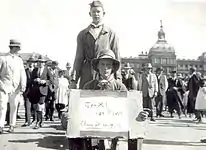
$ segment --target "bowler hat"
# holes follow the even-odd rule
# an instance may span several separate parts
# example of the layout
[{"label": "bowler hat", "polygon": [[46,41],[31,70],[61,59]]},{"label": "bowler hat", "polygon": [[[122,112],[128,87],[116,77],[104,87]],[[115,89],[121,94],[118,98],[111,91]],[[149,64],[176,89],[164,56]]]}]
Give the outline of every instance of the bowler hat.
[{"label": "bowler hat", "polygon": [[41,54],[40,56],[39,54],[37,61],[40,62],[46,62],[46,61]]},{"label": "bowler hat", "polygon": [[102,7],[103,9],[103,5],[101,1],[97,0],[95,1],[93,1],[93,2],[89,4],[91,8],[94,7]]},{"label": "bowler hat", "polygon": [[67,62],[66,65],[67,68],[71,68],[71,63]]},{"label": "bowler hat", "polygon": [[126,69],[131,69],[132,68],[129,63],[126,63],[123,68]]},{"label": "bowler hat", "polygon": [[153,69],[152,68],[152,67],[151,63],[146,63],[144,67],[145,68]]},{"label": "bowler hat", "polygon": [[52,65],[53,65],[57,66],[58,64],[58,62],[56,61],[52,61]]},{"label": "bowler hat", "polygon": [[18,40],[12,39],[10,41],[9,47],[21,47],[21,44]]},{"label": "bowler hat", "polygon": [[158,67],[156,70],[156,72],[159,71],[163,71],[163,68],[162,67]]},{"label": "bowler hat", "polygon": [[98,54],[96,59],[95,57],[92,61],[92,66],[94,70],[98,72],[99,71],[97,67],[97,66],[99,62],[99,60],[104,59],[109,59],[113,60],[113,71],[115,72],[119,69],[120,65],[120,63],[115,57],[115,55],[113,51],[109,49],[105,49],[101,50]]},{"label": "bowler hat", "polygon": [[37,62],[37,59],[34,57],[32,56],[31,55],[27,61],[28,62]]},{"label": "bowler hat", "polygon": [[175,70],[171,70],[170,73],[177,73],[177,71]]}]

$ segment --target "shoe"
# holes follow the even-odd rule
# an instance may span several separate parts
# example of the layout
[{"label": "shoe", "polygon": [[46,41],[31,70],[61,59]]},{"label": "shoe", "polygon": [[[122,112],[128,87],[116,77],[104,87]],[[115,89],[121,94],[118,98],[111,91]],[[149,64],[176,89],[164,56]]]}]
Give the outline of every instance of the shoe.
[{"label": "shoe", "polygon": [[28,122],[25,123],[21,126],[23,127],[30,126],[32,124]]},{"label": "shoe", "polygon": [[14,131],[14,126],[10,126],[8,131],[9,133],[13,133]]},{"label": "shoe", "polygon": [[21,119],[22,118],[18,115],[17,114],[17,119]]},{"label": "shoe", "polygon": [[47,115],[45,118],[45,121],[48,121],[49,119],[49,117]]},{"label": "shoe", "polygon": [[152,118],[149,120],[155,122],[155,120],[156,119]]},{"label": "shoe", "polygon": [[35,129],[39,129],[40,127],[39,123],[38,125],[37,123],[34,128]]},{"label": "shoe", "polygon": [[158,115],[161,117],[166,117],[162,114]]},{"label": "shoe", "polygon": [[3,127],[0,127],[0,134],[3,134]]},{"label": "shoe", "polygon": [[51,116],[50,121],[54,121],[53,116],[52,118]]}]

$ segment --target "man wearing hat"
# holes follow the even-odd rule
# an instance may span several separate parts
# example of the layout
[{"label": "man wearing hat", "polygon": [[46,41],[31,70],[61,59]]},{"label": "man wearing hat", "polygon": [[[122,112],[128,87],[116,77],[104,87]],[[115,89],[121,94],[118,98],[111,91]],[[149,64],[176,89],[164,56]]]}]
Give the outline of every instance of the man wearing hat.
[{"label": "man wearing hat", "polygon": [[135,78],[135,73],[133,69],[132,68],[129,63],[126,63],[123,68],[124,68],[125,72],[124,76],[122,76],[122,80],[123,84],[127,87],[128,90],[137,90],[137,82]]},{"label": "man wearing hat", "polygon": [[[119,50],[118,39],[115,33],[109,28],[104,25],[103,20],[105,13],[103,4],[99,1],[93,1],[90,5],[90,11],[89,13],[92,19],[92,23],[85,29],[81,31],[78,35],[77,40],[77,47],[75,59],[74,64],[74,70],[72,74],[73,76],[73,80],[74,80],[76,84],[80,78],[80,83],[79,88],[82,89],[85,83],[86,83],[94,78],[96,74],[95,73],[91,66],[91,61],[92,59],[97,57],[98,52],[102,50],[103,49],[111,49],[114,53],[116,58],[120,61],[120,55]],[[115,74],[115,78],[117,79],[121,79],[121,73],[120,68]]]},{"label": "man wearing hat", "polygon": [[46,115],[46,120],[50,119],[50,121],[53,121],[53,117],[55,106],[55,102],[57,98],[58,81],[58,62],[56,61],[52,61],[51,66],[49,69],[49,70],[51,73],[52,79],[51,77],[52,82],[53,83],[49,84],[49,88],[48,93],[45,104],[46,104],[46,112],[45,117]]},{"label": "man wearing hat", "polygon": [[64,77],[67,78],[67,79],[70,84],[71,80],[71,71],[70,73],[71,67],[71,63],[67,62],[66,65],[66,69],[64,73]]},{"label": "man wearing hat", "polygon": [[155,97],[157,96],[158,88],[158,84],[156,75],[153,73],[152,72],[152,67],[151,63],[146,63],[144,67],[144,73],[142,74],[142,78],[140,82],[143,85],[140,85],[140,90],[142,91],[143,101],[143,108],[148,108],[152,111],[150,113],[151,119],[149,120],[154,121],[155,121],[153,114],[153,110],[155,101]]},{"label": "man wearing hat", "polygon": [[35,114],[35,119],[37,119],[36,126],[35,125],[34,129],[37,129],[41,127],[43,122],[43,115],[45,108],[45,101],[48,94],[49,86],[51,83],[52,85],[52,75],[48,68],[46,67],[45,66],[46,61],[41,55],[38,57],[37,64],[37,68],[35,68],[32,72],[32,80],[31,97],[31,102],[34,108]]},{"label": "man wearing hat", "polygon": [[182,101],[182,98],[184,97],[180,96],[184,93],[184,88],[180,80],[180,79],[177,78],[177,75],[176,70],[172,70],[171,72],[171,76],[168,80],[168,88],[166,93],[167,97],[167,103],[170,115],[173,119],[174,116],[173,115],[174,110],[176,110],[178,115],[179,119],[181,118],[181,112],[184,108]]},{"label": "man wearing hat", "polygon": [[32,72],[35,67],[35,63],[38,61],[32,56],[27,60],[27,66],[28,66],[25,70],[27,78],[26,90],[25,91],[23,94],[24,98],[25,114],[25,123],[21,126],[25,127],[23,126],[30,126],[31,124],[31,119],[30,121],[32,106],[31,108],[30,91],[32,87]]},{"label": "man wearing hat", "polygon": [[166,96],[166,91],[168,87],[168,83],[166,75],[163,74],[163,69],[162,67],[158,67],[156,70],[156,74],[158,83],[158,91],[156,99],[155,97],[156,107],[156,116],[159,117],[164,117],[163,113],[162,115],[163,105],[163,97],[165,100]]},{"label": "man wearing hat", "polygon": [[20,95],[25,91],[26,85],[26,76],[23,62],[22,60],[17,54],[21,49],[21,45],[19,41],[11,39],[9,47],[11,49],[7,55],[1,57],[0,62],[0,69],[1,67],[0,74],[1,75],[0,82],[0,134],[3,133],[3,129],[6,115],[7,103],[9,103],[10,107],[10,119],[9,123],[10,127],[8,131],[8,132],[12,132],[14,131],[14,127],[16,124],[16,117],[19,100]]}]

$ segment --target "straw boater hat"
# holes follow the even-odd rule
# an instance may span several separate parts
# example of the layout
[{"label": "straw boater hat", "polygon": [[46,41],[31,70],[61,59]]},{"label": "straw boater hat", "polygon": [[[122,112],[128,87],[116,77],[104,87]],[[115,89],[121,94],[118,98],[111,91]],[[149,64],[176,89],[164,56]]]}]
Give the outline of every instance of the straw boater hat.
[{"label": "straw boater hat", "polygon": [[20,47],[21,49],[21,43],[18,41],[14,39],[11,39],[10,42],[9,47]]},{"label": "straw boater hat", "polygon": [[113,51],[108,49],[103,49],[105,50],[101,50],[98,54],[96,59],[95,57],[92,61],[92,66],[95,71],[99,72],[98,68],[97,67],[97,66],[99,62],[99,60],[104,59],[109,59],[113,60],[113,71],[115,72],[119,69],[120,65],[120,63],[115,57],[115,55]]}]

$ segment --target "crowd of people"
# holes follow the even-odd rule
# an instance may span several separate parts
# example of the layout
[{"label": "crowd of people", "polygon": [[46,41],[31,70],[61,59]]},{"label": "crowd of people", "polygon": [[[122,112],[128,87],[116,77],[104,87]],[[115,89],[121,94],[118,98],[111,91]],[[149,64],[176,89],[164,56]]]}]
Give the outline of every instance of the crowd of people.
[{"label": "crowd of people", "polygon": [[[205,84],[206,78],[200,74],[202,73],[196,71],[196,68],[190,68],[188,71],[188,76],[183,77],[182,75],[175,70],[171,70],[170,74],[164,74],[164,70],[161,66],[152,72],[153,68],[150,63],[146,63],[143,68],[139,75],[135,75],[134,71],[130,65],[126,64],[122,71],[123,79],[123,83],[128,86],[128,89],[136,89],[142,91],[143,99],[143,107],[148,108],[156,112],[156,117],[164,117],[162,112],[166,109],[169,113],[171,118],[175,117],[174,116],[175,111],[180,119],[184,115],[190,117],[195,116],[194,120],[201,124],[204,113],[205,108],[206,110],[205,97]],[[154,117],[153,112],[150,112],[151,121],[155,121]],[[124,79],[128,79],[125,83]]]}]

